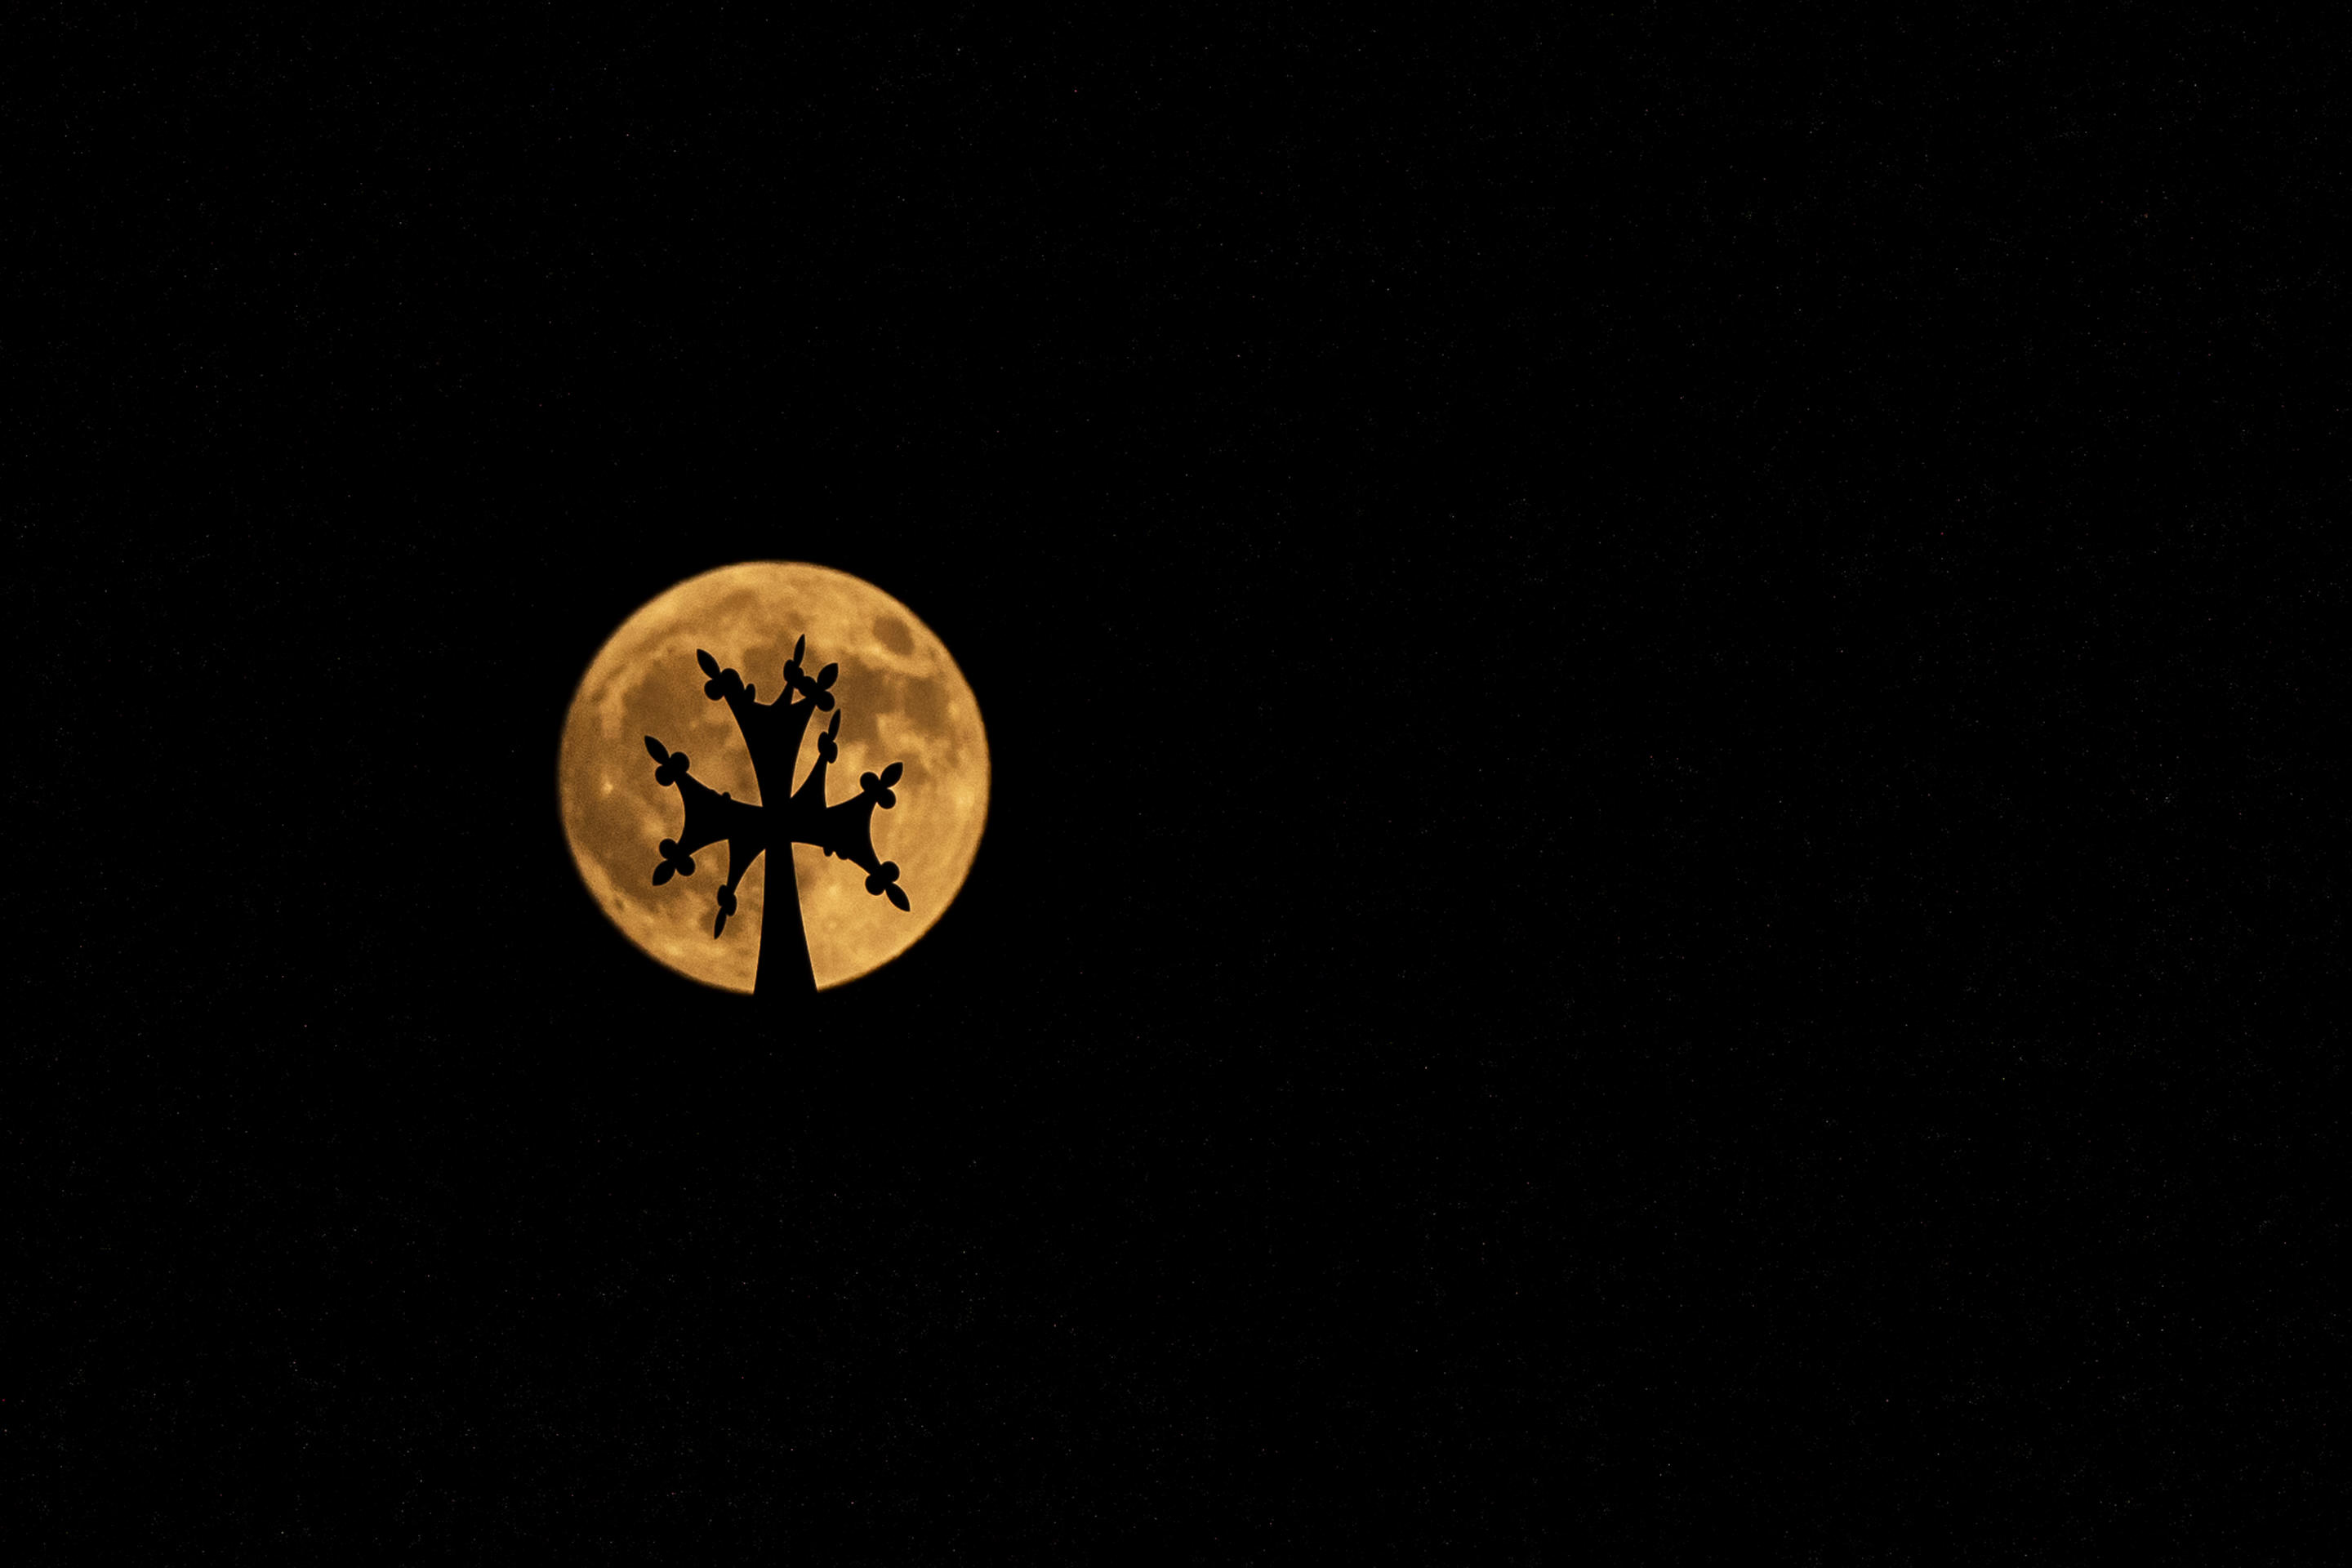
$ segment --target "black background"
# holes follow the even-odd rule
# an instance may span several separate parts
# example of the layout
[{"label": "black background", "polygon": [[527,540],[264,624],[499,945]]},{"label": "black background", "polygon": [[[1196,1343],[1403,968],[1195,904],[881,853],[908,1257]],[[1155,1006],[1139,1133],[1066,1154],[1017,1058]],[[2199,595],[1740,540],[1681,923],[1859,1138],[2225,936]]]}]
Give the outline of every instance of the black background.
[{"label": "black background", "polygon": [[[2341,586],[2315,556],[2332,492],[2298,484],[2341,401],[2306,392],[2336,282],[2315,235],[2343,200],[2310,42],[2150,24],[2128,9],[1945,28],[1624,16],[1527,33],[1288,18],[815,30],[748,16],[308,30],[75,21],[14,120],[53,182],[16,222],[32,310],[7,607],[32,707],[16,732],[21,971],[12,980],[11,1481],[29,1561],[62,1561],[126,1531],[157,1561],[331,1555],[639,1561],[1567,1560],[2181,1552],[2218,1539],[2281,1561],[2332,1462],[2294,1430],[2342,1323],[2320,1286],[2319,1121],[2336,1072],[2297,980],[2342,948],[2340,881],[2314,847],[2343,795],[2319,742]],[[629,610],[681,576],[754,557],[822,561],[881,584],[941,634],[979,694],[996,765],[988,836],[962,897],[905,960],[818,1003],[782,1042],[635,952],[582,894],[553,808],[555,738],[578,673]]]}]

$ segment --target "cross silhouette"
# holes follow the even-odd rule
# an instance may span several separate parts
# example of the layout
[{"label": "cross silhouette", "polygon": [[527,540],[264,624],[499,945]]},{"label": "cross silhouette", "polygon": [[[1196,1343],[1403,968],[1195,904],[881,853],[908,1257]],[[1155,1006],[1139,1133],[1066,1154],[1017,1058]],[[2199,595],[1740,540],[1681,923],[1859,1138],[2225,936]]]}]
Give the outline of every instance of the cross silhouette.
[{"label": "cross silhouette", "polygon": [[[686,753],[671,752],[651,734],[644,738],[660,784],[677,788],[685,803],[685,823],[677,837],[660,841],[661,860],[652,875],[656,886],[695,872],[694,852],[723,840],[729,846],[729,874],[719,892],[713,938],[721,937],[737,905],[736,886],[759,855],[773,846],[783,850],[772,862],[755,982],[756,996],[814,993],[815,988],[788,846],[804,842],[866,871],[866,889],[904,911],[911,910],[895,862],[879,861],[871,841],[872,813],[893,806],[903,763],[862,774],[857,796],[828,806],[824,785],[828,767],[837,760],[841,716],[832,689],[840,667],[830,663],[812,676],[802,668],[806,640],[802,637],[784,668],[785,693],[773,703],[762,704],[733,668],[722,668],[708,651],[697,650],[708,698],[728,703],[749,752],[762,800],[783,802],[776,807],[740,801],[691,777]],[[797,791],[789,787],[801,746],[814,713],[834,713],[817,741],[817,760]]]}]

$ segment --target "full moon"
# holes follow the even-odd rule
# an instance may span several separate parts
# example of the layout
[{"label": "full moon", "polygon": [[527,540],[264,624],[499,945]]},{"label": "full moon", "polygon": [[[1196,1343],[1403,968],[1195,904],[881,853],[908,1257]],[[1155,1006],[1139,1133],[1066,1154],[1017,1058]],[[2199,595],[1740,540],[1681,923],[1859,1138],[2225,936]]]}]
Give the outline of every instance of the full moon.
[{"label": "full moon", "polygon": [[[990,755],[971,687],[940,641],[907,606],[859,577],[801,563],[757,562],[722,567],[680,582],[632,613],[595,656],[571,701],[559,752],[558,795],[570,847],[587,889],[624,934],[663,963],[697,982],[747,994],[753,990],[766,889],[782,847],[763,853],[738,888],[739,909],[722,938],[712,937],[716,889],[727,874],[728,846],[716,843],[695,855],[699,874],[653,886],[660,840],[677,834],[683,821],[678,795],[656,784],[643,736],[690,755],[693,776],[740,801],[761,801],[750,758],[726,703],[707,700],[695,652],[703,648],[772,701],[784,693],[783,668],[799,636],[807,637],[806,668],[838,662],[839,760],[829,770],[829,800],[854,798],[861,773],[904,763],[896,807],[873,814],[875,851],[898,866],[912,913],[866,893],[864,874],[808,844],[790,847],[814,976],[820,989],[845,984],[891,961],[922,935],[954,899],[975,857],[989,805]],[[792,784],[796,789],[814,762],[823,714],[804,737]]]}]

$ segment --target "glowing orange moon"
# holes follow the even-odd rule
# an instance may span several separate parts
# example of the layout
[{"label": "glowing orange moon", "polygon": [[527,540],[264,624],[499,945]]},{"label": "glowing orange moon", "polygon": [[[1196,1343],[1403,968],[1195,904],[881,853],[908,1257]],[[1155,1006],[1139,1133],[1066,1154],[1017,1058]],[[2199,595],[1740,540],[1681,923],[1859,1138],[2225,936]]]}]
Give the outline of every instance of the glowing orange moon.
[{"label": "glowing orange moon", "polygon": [[[702,984],[749,994],[753,989],[765,889],[779,851],[763,854],[739,887],[739,909],[723,937],[712,938],[716,890],[728,872],[723,843],[697,853],[698,874],[652,885],[660,839],[676,835],[682,819],[678,795],[657,784],[642,738],[649,733],[690,756],[694,777],[740,800],[761,800],[749,757],[726,704],[707,700],[694,653],[704,648],[772,700],[784,691],[782,670],[796,637],[806,635],[808,669],[838,662],[839,759],[829,771],[829,798],[849,799],[862,773],[904,762],[895,808],[873,814],[875,850],[898,864],[912,913],[866,893],[861,872],[806,844],[791,848],[816,984],[823,989],[860,977],[898,955],[935,922],[959,890],[977,851],[987,812],[991,761],[974,694],[941,641],[905,605],[856,576],[803,563],[758,562],[722,567],[677,584],[631,614],[595,656],[571,702],[559,752],[559,803],[570,847],[586,888],[625,935],[663,963]],[[795,788],[814,763],[819,725],[811,727],[793,773]]]}]

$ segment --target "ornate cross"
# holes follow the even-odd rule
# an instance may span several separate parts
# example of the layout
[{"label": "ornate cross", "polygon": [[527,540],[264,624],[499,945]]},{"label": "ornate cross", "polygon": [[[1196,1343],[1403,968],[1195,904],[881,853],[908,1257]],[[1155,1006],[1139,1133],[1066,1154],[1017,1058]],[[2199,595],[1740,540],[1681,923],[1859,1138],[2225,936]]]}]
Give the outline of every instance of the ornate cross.
[{"label": "ornate cross", "polygon": [[[801,637],[784,668],[785,695],[763,706],[733,668],[722,669],[709,652],[697,650],[708,698],[729,704],[750,754],[762,800],[784,803],[774,806],[739,801],[690,777],[688,758],[647,734],[644,743],[656,764],[656,782],[677,788],[685,802],[685,823],[677,838],[660,841],[661,861],[652,874],[655,886],[695,872],[694,852],[724,839],[730,867],[718,895],[714,938],[720,937],[736,908],[736,887],[757,856],[772,846],[781,851],[772,861],[754,989],[761,998],[815,990],[789,847],[804,842],[866,870],[867,893],[886,897],[902,912],[911,909],[895,862],[879,862],[870,837],[873,811],[894,806],[903,763],[861,775],[859,795],[828,807],[824,778],[837,756],[841,717],[832,690],[840,667],[828,663],[812,678],[802,667],[806,637]],[[834,711],[830,725],[817,736],[817,761],[796,792],[789,788],[802,742],[813,716],[819,710]]]}]

